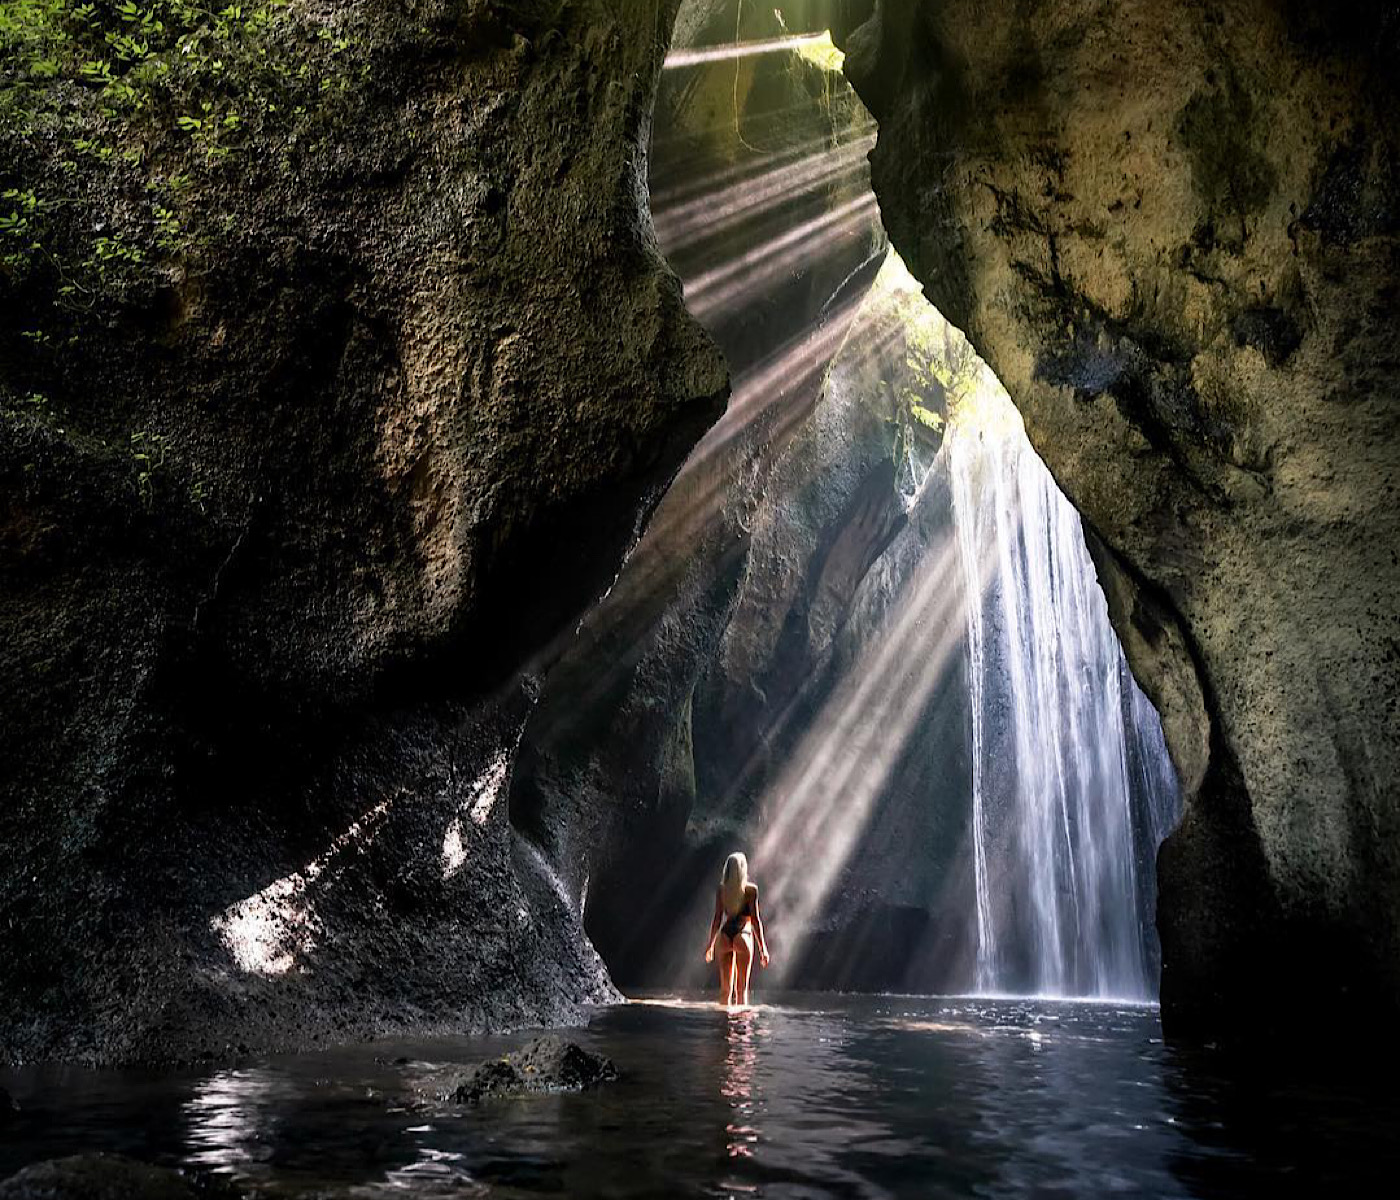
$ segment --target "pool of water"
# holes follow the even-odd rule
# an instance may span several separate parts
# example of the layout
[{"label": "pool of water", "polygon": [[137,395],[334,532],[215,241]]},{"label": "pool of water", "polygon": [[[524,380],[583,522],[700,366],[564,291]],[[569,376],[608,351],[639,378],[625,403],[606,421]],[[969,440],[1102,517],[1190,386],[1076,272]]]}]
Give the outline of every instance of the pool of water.
[{"label": "pool of water", "polygon": [[621,1078],[593,1093],[502,1099],[463,1109],[434,1099],[462,1067],[509,1049],[529,1036],[369,1044],[184,1074],[96,1072],[65,1067],[0,1071],[0,1080],[24,1110],[0,1135],[0,1178],[38,1159],[99,1149],[231,1175],[256,1194],[643,1197],[1235,1196],[1356,1186],[1400,1165],[1395,1137],[1400,1108],[1382,1092],[1302,1086],[1251,1068],[1232,1069],[1209,1052],[1184,1053],[1163,1045],[1155,1009],[1046,1001],[792,995],[735,1015],[701,1002],[659,998],[598,1010],[590,1024],[568,1035],[615,1060]]}]

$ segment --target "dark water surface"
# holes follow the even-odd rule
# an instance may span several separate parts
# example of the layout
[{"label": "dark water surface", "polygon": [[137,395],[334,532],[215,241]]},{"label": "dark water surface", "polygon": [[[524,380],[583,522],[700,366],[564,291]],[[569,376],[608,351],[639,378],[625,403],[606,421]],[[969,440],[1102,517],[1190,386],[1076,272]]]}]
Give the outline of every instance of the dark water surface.
[{"label": "dark water surface", "polygon": [[1400,1166],[1400,1109],[1390,1097],[1272,1082],[1254,1070],[1227,1070],[1214,1054],[1164,1048],[1155,1009],[1064,1002],[890,997],[789,996],[741,1015],[694,1003],[655,1001],[599,1010],[589,1026],[568,1035],[615,1060],[622,1079],[593,1093],[495,1100],[466,1110],[433,1099],[462,1067],[527,1041],[527,1035],[358,1046],[199,1073],[155,1075],[52,1068],[0,1071],[0,1080],[24,1109],[17,1123],[0,1128],[0,1178],[37,1159],[98,1149],[229,1174],[259,1194],[702,1197],[1077,1196],[1241,1196],[1313,1193],[1358,1194]]}]

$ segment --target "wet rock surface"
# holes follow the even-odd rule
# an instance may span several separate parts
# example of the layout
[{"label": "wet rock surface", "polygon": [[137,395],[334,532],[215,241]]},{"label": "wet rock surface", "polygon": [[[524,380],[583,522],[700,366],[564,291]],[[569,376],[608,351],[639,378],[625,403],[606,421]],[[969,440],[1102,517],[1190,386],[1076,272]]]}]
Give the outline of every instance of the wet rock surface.
[{"label": "wet rock surface", "polygon": [[[325,74],[324,100],[220,125],[218,154],[202,117],[165,129],[161,104],[113,117],[103,96],[61,76],[24,93],[54,99],[51,111],[0,127],[1,187],[33,190],[43,254],[9,256],[0,275],[0,808],[0,1059],[75,1058],[98,1062],[221,1057],[406,1028],[482,1028],[565,1019],[612,992],[553,876],[495,805],[532,694],[511,676],[607,584],[643,513],[723,402],[725,370],[657,251],[646,211],[644,169],[648,116],[674,8],[589,3],[428,5],[405,11],[336,3],[279,15],[257,36],[269,62]],[[113,165],[69,152],[43,129],[74,114],[97,129]],[[262,86],[229,59],[219,95]]]},{"label": "wet rock surface", "polygon": [[98,1153],[67,1157],[33,1164],[0,1182],[0,1200],[198,1200],[237,1200],[243,1193],[225,1180],[153,1166],[118,1155]]},{"label": "wet rock surface", "polygon": [[1393,316],[1400,291],[1400,114],[1393,66],[1399,32],[1393,5],[1361,1],[1323,8],[1283,2],[1009,6],[881,0],[845,22],[846,71],[881,124],[872,175],[889,235],[938,308],[967,333],[1021,408],[1031,440],[1082,514],[1117,628],[1138,678],[1159,708],[1187,798],[1185,820],[1160,853],[1163,1020],[1169,1030],[1264,1035],[1325,1019],[1339,1033],[1400,1012],[1400,653],[1400,504],[1400,339]]},{"label": "wet rock surface", "polygon": [[476,1104],[485,1099],[527,1092],[584,1090],[618,1078],[616,1068],[610,1060],[587,1050],[575,1043],[553,1036],[547,1036],[534,1040],[500,1059],[479,1065],[446,1093],[453,1103]]}]

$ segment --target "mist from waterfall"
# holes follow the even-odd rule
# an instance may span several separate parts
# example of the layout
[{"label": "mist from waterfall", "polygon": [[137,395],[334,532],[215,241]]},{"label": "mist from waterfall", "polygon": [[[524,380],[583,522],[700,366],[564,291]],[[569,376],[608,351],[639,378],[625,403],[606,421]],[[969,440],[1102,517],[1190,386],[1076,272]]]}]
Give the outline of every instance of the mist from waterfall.
[{"label": "mist from waterfall", "polygon": [[972,782],[971,834],[976,895],[976,985],[978,992],[1156,999],[1158,956],[1153,922],[1155,850],[1175,820],[1180,798],[1157,714],[1132,679],[1113,629],[1076,512],[1031,447],[1008,399],[999,389],[983,389],[978,401],[982,414],[951,419],[947,447],[966,612]]}]

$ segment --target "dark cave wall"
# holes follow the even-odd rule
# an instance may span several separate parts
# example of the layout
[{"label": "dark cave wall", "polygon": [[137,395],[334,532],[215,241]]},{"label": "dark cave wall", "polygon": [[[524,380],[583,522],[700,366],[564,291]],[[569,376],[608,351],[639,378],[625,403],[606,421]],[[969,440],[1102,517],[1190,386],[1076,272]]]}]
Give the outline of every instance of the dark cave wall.
[{"label": "dark cave wall", "polygon": [[[531,698],[511,676],[607,584],[641,517],[723,403],[726,370],[656,249],[644,194],[649,114],[676,4],[434,2],[401,6],[342,2],[287,14],[257,35],[270,61],[312,66],[335,47],[323,103],[244,127],[225,157],[204,152],[159,96],[140,112],[108,112],[105,95],[66,76],[31,83],[29,115],[7,103],[0,126],[0,188],[30,188],[41,200],[36,253],[7,254],[0,268],[0,545],[0,1058],[75,1057],[101,1061],[207,1056],[427,1025],[454,1027],[559,1019],[610,986],[549,874],[507,823],[504,802],[471,819],[483,776],[514,746]],[[229,905],[293,876],[312,915],[290,969],[270,977],[241,971],[209,925]],[[67,120],[116,153],[70,163]],[[174,176],[183,177],[176,235],[152,207]],[[449,874],[442,849],[458,827],[469,861]],[[221,88],[256,87],[233,60]]]},{"label": "dark cave wall", "polygon": [[881,124],[872,177],[890,236],[939,309],[967,333],[1021,408],[1032,441],[1084,517],[1112,611],[1135,672],[1159,709],[1187,796],[1185,820],[1159,856],[1163,1019],[1169,1031],[1268,1034],[1325,1015],[1330,1029],[1400,1008],[1400,607],[1397,603],[1400,463],[1400,190],[1396,61],[1400,24],[1395,5],[1045,0],[1015,5],[879,0],[846,38],[847,73]]}]

